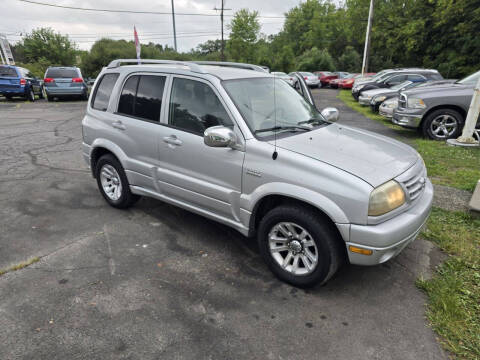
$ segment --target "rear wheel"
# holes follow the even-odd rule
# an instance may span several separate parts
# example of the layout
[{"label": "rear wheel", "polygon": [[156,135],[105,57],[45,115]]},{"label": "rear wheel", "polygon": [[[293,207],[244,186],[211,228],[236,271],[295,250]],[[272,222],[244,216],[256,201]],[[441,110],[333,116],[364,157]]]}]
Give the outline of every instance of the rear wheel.
[{"label": "rear wheel", "polygon": [[128,180],[121,164],[113,155],[108,154],[101,157],[97,162],[95,171],[97,184],[101,193],[107,202],[112,206],[118,208],[127,208],[134,204],[139,198],[139,196],[132,194],[130,190]]},{"label": "rear wheel", "polygon": [[45,95],[44,97],[44,90],[42,86],[40,89],[39,95],[39,99],[44,99]]},{"label": "rear wheel", "polygon": [[34,102],[35,100],[35,95],[33,90],[34,89],[30,87],[30,88],[26,96],[26,99],[31,102]]},{"label": "rear wheel", "polygon": [[332,229],[332,225],[320,218],[314,211],[298,206],[290,206],[286,205],[275,208],[268,212],[260,222],[258,237],[260,251],[269,268],[278,278],[295,286],[302,287],[307,287],[326,282],[337,270],[341,264],[342,254],[337,233]]},{"label": "rear wheel", "polygon": [[12,98],[12,97],[13,96],[9,95],[4,96],[6,97],[6,99],[10,101]]},{"label": "rear wheel", "polygon": [[422,128],[423,135],[434,140],[446,140],[446,139],[458,137],[463,127],[464,120],[462,115],[457,111],[450,109],[438,109],[429,114],[423,123]]},{"label": "rear wheel", "polygon": [[50,102],[54,101],[54,97],[49,95],[47,95],[47,101]]}]

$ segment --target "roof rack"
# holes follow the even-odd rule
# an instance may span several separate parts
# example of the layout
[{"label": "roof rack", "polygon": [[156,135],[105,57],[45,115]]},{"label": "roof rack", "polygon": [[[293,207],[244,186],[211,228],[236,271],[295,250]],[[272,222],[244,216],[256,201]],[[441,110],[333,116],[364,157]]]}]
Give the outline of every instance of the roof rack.
[{"label": "roof rack", "polygon": [[200,65],[207,65],[220,66],[227,67],[238,68],[257,71],[262,72],[268,72],[268,70],[267,70],[261,66],[252,64],[243,63],[229,62],[207,61],[194,61],[191,63],[194,63]]},{"label": "roof rack", "polygon": [[136,64],[140,61],[140,64],[159,64],[178,65],[182,65],[187,67],[193,72],[206,74],[204,73],[208,73],[198,65],[196,63],[190,62],[171,60],[167,60],[145,59],[117,59],[109,62],[108,68],[115,68],[119,67],[123,63],[132,63]]}]

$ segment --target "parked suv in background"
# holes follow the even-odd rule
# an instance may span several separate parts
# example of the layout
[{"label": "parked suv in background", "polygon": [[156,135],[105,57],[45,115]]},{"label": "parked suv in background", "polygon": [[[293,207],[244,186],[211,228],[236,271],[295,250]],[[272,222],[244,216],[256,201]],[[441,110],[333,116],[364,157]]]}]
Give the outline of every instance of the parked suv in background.
[{"label": "parked suv in background", "polygon": [[27,69],[21,67],[9,65],[0,65],[0,95],[4,96],[8,99],[18,96],[22,97],[30,101],[35,101],[35,95],[39,95],[40,98],[43,98],[43,94],[41,81],[37,78]]},{"label": "parked suv in background", "polygon": [[369,90],[381,88],[390,88],[393,86],[398,85],[406,81],[417,82],[421,82],[437,80],[442,80],[443,78],[437,70],[413,69],[403,69],[401,70],[397,70],[387,73],[377,80],[373,80],[370,82],[364,82],[352,88],[352,96],[357,100],[358,100],[362,92]]},{"label": "parked suv in background", "polygon": [[[473,94],[474,87],[480,76],[480,71],[458,81],[441,85],[425,86],[406,91],[401,93],[397,109],[394,111],[392,121],[393,123],[404,127],[421,129],[423,135],[435,140],[444,140],[450,138],[455,138],[460,135],[464,125]],[[480,119],[476,127],[480,128]]]},{"label": "parked suv in background", "polygon": [[77,67],[50,67],[45,71],[44,84],[44,88],[47,99],[51,102],[56,96],[57,98],[64,97],[79,97],[84,100],[88,100],[88,88],[82,76],[80,69]]},{"label": "parked suv in background", "polygon": [[101,193],[109,204],[118,208],[130,207],[143,194],[184,208],[232,227],[248,237],[256,235],[261,253],[270,269],[280,278],[297,286],[306,286],[327,281],[347,258],[352,264],[373,265],[385,262],[397,255],[417,236],[428,217],[433,197],[433,189],[420,156],[413,148],[390,138],[331,122],[338,117],[338,110],[331,108],[317,111],[302,75],[293,72],[299,86],[298,92],[284,81],[267,73],[229,67],[160,60],[142,60],[142,66],[134,60],[113,60],[99,75],[83,120],[83,156],[91,168]]}]

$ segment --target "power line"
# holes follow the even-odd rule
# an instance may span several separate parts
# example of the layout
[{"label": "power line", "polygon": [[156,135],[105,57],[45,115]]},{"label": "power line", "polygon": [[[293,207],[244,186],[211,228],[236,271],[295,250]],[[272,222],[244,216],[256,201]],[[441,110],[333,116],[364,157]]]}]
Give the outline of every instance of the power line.
[{"label": "power line", "polygon": [[[19,0],[17,1],[38,5],[59,8],[74,10],[115,13],[125,13],[140,14],[163,15],[171,15],[171,12],[149,11],[127,10],[101,9],[103,8],[86,8],[70,6],[60,5],[29,0]],[[218,14],[194,13],[175,13],[176,15],[181,16],[221,16]],[[259,18],[285,18],[285,16],[266,16],[258,15]],[[235,16],[230,14],[226,14],[223,16]]]}]

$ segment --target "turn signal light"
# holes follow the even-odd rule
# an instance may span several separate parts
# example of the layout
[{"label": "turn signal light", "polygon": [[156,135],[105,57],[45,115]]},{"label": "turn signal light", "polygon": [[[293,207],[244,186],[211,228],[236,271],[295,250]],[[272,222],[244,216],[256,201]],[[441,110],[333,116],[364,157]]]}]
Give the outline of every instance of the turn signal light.
[{"label": "turn signal light", "polygon": [[365,249],[357,247],[350,245],[349,248],[349,250],[355,253],[358,253],[364,255],[372,255],[373,251],[369,249]]},{"label": "turn signal light", "polygon": [[26,80],[23,78],[21,78],[20,81],[20,85],[26,85]]},{"label": "turn signal light", "polygon": [[73,77],[72,82],[76,83],[80,83],[84,81],[83,80],[82,78],[74,78]]}]

